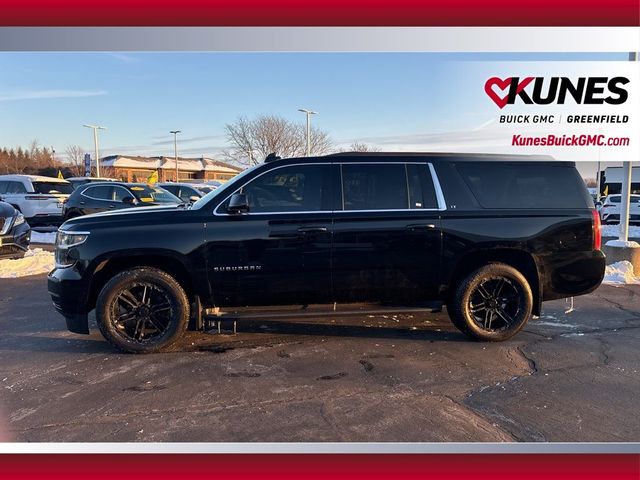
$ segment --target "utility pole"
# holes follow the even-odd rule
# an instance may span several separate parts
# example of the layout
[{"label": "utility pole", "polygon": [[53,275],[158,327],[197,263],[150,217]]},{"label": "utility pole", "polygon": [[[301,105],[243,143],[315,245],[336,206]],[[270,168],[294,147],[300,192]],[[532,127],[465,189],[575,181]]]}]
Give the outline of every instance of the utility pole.
[{"label": "utility pole", "polygon": [[178,182],[179,168],[178,163],[177,142],[177,134],[182,132],[180,130],[176,130],[174,131],[170,131],[170,133],[174,135],[174,147],[175,167],[175,181]]},{"label": "utility pole", "polygon": [[97,130],[106,130],[106,127],[95,125],[86,124],[82,126],[93,129],[94,143],[95,152],[96,172],[96,177],[100,177],[99,154],[99,147]]},{"label": "utility pole", "polygon": [[307,151],[307,157],[311,156],[311,125],[310,121],[311,115],[318,114],[318,112],[302,108],[297,110],[306,114],[306,129]]}]

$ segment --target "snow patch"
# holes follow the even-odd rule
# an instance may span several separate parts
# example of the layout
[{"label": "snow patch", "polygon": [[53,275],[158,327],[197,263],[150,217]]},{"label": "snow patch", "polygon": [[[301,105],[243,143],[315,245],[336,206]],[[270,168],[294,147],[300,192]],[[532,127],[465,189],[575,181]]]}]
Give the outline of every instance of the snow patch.
[{"label": "snow patch", "polygon": [[12,260],[0,260],[0,278],[15,278],[46,273],[50,272],[54,267],[54,253],[38,248],[31,250],[27,251],[24,258]]},{"label": "snow patch", "polygon": [[31,243],[48,244],[55,244],[56,232],[40,232],[32,230],[31,235]]},{"label": "snow patch", "polygon": [[640,247],[640,244],[634,241],[633,241],[611,240],[606,243],[606,246],[617,247],[636,248]]},{"label": "snow patch", "polygon": [[[618,237],[620,233],[620,224],[614,224],[612,225],[601,225],[601,237]],[[628,236],[631,238],[640,238],[640,226],[634,226],[630,225],[628,229]]]},{"label": "snow patch", "polygon": [[633,266],[630,262],[625,260],[611,264],[606,266],[603,283],[608,284],[640,284],[640,278],[635,276]]}]

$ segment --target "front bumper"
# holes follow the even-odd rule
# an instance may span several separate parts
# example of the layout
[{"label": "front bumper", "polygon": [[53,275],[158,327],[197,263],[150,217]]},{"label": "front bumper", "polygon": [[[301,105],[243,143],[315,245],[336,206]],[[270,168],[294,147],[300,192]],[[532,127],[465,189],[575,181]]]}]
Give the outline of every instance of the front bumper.
[{"label": "front bumper", "polygon": [[89,334],[88,321],[88,310],[86,302],[88,285],[86,285],[81,276],[73,267],[61,269],[57,268],[50,272],[48,276],[48,290],[55,308],[60,313],[65,317],[68,330],[75,333]]},{"label": "front bumper", "polygon": [[24,223],[16,227],[15,227],[5,235],[0,236],[0,258],[21,258],[28,249],[30,242],[30,228],[28,224]]}]

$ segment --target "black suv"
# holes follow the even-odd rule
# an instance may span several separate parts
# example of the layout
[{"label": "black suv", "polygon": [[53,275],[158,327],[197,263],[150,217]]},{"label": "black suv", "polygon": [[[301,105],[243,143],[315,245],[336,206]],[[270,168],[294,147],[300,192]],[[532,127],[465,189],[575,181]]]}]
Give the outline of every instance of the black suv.
[{"label": "black suv", "polygon": [[55,306],[65,317],[70,331],[89,334],[87,315],[94,308],[101,333],[115,346],[129,352],[155,352],[175,342],[187,328],[203,328],[203,313],[250,309],[255,315],[259,306],[298,306],[301,315],[311,303],[333,314],[354,304],[374,304],[384,309],[444,304],[455,326],[476,340],[505,341],[523,328],[532,314],[539,314],[543,301],[590,293],[601,284],[606,263],[600,248],[600,219],[574,163],[556,161],[549,157],[448,154],[350,153],[307,158],[275,159],[249,169],[190,206],[152,207],[68,220],[58,232],[55,269],[49,275],[48,286]]}]

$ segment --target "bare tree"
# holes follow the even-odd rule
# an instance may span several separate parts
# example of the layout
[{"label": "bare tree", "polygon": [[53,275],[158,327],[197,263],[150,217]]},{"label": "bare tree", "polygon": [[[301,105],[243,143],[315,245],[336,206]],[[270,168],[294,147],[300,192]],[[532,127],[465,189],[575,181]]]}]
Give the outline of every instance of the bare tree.
[{"label": "bare tree", "polygon": [[[238,163],[253,165],[258,163],[270,153],[275,153],[282,157],[292,157],[306,155],[306,127],[275,115],[262,115],[251,120],[241,116],[233,123],[225,125],[226,137],[231,149],[222,152],[226,157]],[[329,134],[314,126],[311,131],[311,152],[316,155],[326,153],[330,150],[332,145]]]},{"label": "bare tree", "polygon": [[72,171],[75,176],[83,176],[85,172],[84,165],[84,159],[85,151],[78,145],[69,145],[65,152],[66,157]]},{"label": "bare tree", "polygon": [[380,151],[380,148],[376,146],[364,143],[364,142],[355,141],[346,149],[340,150],[346,152],[364,152],[362,153],[371,152],[376,152]]}]

